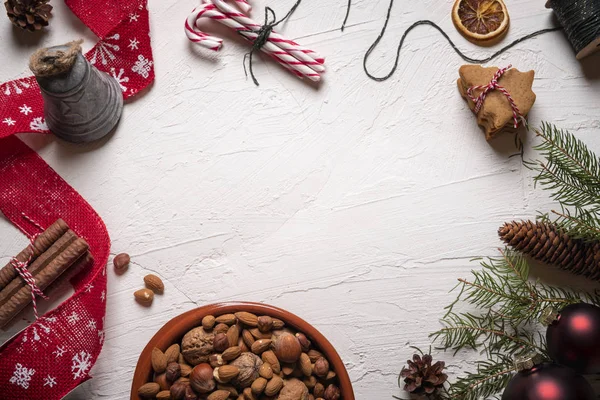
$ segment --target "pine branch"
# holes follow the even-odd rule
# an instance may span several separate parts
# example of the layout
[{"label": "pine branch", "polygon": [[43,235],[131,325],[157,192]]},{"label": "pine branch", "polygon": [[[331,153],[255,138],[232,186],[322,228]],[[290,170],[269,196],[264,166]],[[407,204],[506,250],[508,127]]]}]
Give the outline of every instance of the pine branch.
[{"label": "pine branch", "polygon": [[495,354],[489,356],[487,360],[477,362],[477,368],[476,372],[468,372],[465,376],[458,379],[449,389],[449,399],[454,400],[473,400],[486,399],[499,394],[503,391],[511,378],[514,371],[513,363],[511,358],[501,354]]},{"label": "pine branch", "polygon": [[547,161],[545,162],[537,162],[539,175],[535,178],[535,182],[552,191],[552,197],[558,201],[564,207],[572,206],[579,209],[592,208],[596,210],[600,209],[600,161],[596,155],[588,149],[585,144],[567,131],[559,130],[556,126],[544,122],[541,129],[536,131],[537,135],[543,139],[542,143],[535,147]]}]

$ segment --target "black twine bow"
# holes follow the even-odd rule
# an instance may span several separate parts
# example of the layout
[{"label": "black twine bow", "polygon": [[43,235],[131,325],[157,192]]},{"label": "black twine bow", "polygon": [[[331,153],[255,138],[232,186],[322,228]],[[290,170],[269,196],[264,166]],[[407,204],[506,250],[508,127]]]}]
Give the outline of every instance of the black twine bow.
[{"label": "black twine bow", "polygon": [[[303,0],[298,0],[294,5],[282,19],[276,21],[276,15],[272,8],[268,7],[265,7],[265,21],[259,30],[238,30],[239,34],[246,32],[258,34],[253,43],[250,51],[244,55],[243,64],[246,77],[248,76],[248,71],[246,68],[246,59],[249,58],[249,68],[250,74],[255,85],[259,87],[259,83],[254,74],[252,64],[254,52],[261,49],[267,42],[274,28],[282,22],[289,18]],[[269,15],[271,19],[269,22]]]}]

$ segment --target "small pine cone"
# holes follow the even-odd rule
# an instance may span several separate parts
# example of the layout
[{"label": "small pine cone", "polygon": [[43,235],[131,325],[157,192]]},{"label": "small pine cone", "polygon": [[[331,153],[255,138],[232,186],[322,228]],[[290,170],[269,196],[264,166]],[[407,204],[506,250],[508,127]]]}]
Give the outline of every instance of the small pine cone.
[{"label": "small pine cone", "polygon": [[428,354],[421,356],[415,353],[412,360],[407,361],[409,367],[404,367],[399,375],[403,379],[405,384],[404,389],[410,393],[415,394],[422,394],[431,395],[444,385],[448,377],[443,371],[445,367],[445,362],[439,361],[432,365],[432,357]]},{"label": "small pine cone", "polygon": [[582,275],[593,280],[600,280],[600,242],[596,241],[589,242],[572,238],[565,233],[560,231],[552,224],[541,222],[522,221],[518,222],[513,221],[502,226],[498,232],[501,239],[516,250],[528,255],[537,260],[554,265],[578,275]]},{"label": "small pine cone", "polygon": [[5,5],[8,17],[13,24],[18,27],[25,30],[34,31],[39,30],[43,27],[48,25],[48,21],[51,15],[52,6],[47,3],[51,0],[6,0]]}]

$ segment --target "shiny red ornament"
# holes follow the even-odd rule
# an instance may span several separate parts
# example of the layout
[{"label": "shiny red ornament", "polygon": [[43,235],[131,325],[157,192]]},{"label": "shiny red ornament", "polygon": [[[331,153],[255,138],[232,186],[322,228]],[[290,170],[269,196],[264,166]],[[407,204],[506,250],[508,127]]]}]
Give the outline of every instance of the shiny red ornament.
[{"label": "shiny red ornament", "polygon": [[600,307],[584,303],[566,306],[554,321],[548,326],[546,335],[548,352],[550,356],[556,363],[570,367],[580,374],[591,374],[600,373]]},{"label": "shiny red ornament", "polygon": [[594,391],[588,382],[580,375],[570,368],[552,363],[546,363],[537,365],[530,369],[518,372],[508,384],[502,396],[502,400],[597,400]]}]

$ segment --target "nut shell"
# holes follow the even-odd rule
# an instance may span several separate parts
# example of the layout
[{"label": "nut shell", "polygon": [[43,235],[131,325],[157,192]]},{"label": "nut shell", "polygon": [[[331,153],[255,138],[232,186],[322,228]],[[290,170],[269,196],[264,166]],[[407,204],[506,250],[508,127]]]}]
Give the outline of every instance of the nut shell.
[{"label": "nut shell", "polygon": [[189,331],[182,339],[181,352],[188,363],[194,365],[207,362],[209,356],[214,350],[213,344],[214,338],[214,334],[211,332],[207,332],[200,326]]},{"label": "nut shell", "polygon": [[231,362],[230,365],[237,367],[240,371],[238,376],[230,382],[234,385],[243,388],[250,387],[253,381],[259,377],[259,368],[263,365],[263,361],[256,355],[248,352],[241,354],[238,358]]}]

